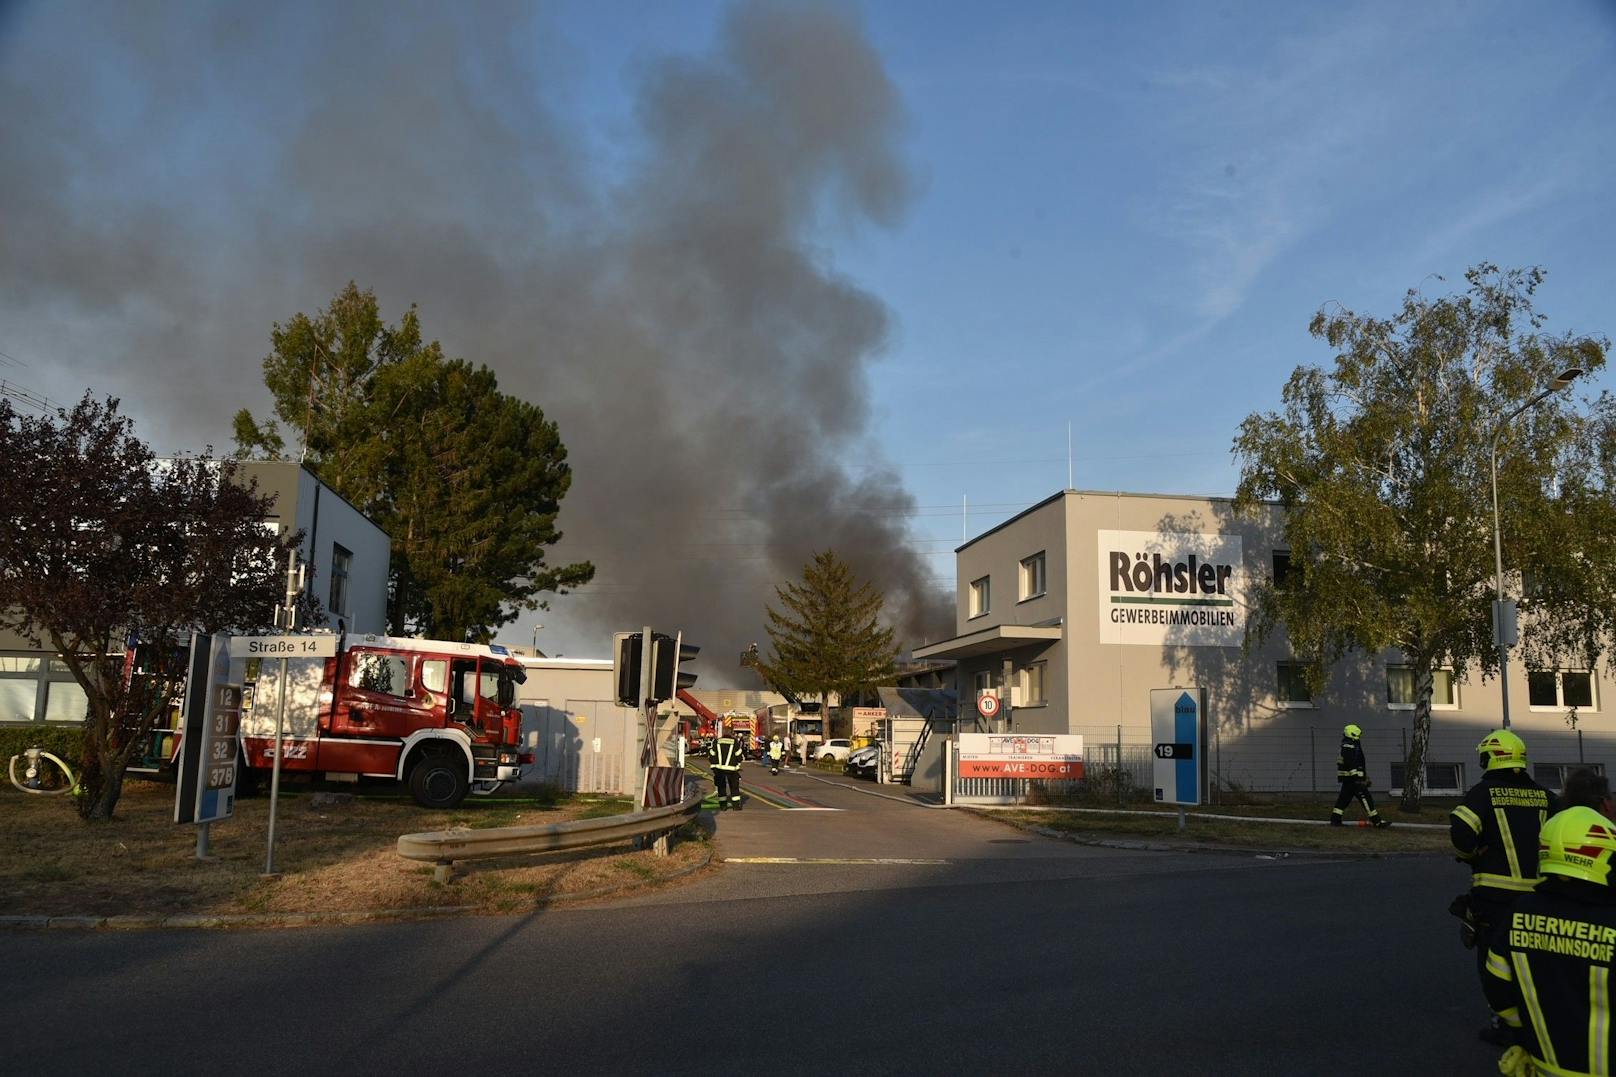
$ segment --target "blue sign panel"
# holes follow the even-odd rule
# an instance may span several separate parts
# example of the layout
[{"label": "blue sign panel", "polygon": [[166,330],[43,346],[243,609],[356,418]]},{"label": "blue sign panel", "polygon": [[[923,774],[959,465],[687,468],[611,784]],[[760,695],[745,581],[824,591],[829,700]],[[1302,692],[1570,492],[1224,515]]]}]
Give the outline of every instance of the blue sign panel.
[{"label": "blue sign panel", "polygon": [[1202,730],[1204,714],[1202,689],[1178,689],[1153,689],[1150,694],[1153,747],[1153,775],[1154,797],[1157,802],[1185,805],[1199,805],[1202,801]]}]

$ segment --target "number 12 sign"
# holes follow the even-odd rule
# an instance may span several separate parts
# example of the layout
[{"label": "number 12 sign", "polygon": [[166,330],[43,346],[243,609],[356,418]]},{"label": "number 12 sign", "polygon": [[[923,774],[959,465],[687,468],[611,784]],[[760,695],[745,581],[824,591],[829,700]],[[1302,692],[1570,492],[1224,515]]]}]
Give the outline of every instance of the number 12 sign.
[{"label": "number 12 sign", "polygon": [[229,646],[225,637],[196,636],[185,695],[185,713],[176,804],[176,823],[206,823],[232,817],[235,799],[238,763],[238,734],[241,720],[242,686],[227,683],[230,666]]}]

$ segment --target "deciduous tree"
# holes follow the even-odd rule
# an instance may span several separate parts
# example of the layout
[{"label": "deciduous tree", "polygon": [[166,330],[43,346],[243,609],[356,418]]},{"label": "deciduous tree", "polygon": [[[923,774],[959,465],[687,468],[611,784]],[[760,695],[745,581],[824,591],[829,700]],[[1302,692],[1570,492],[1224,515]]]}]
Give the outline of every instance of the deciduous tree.
[{"label": "deciduous tree", "polygon": [[[562,537],[555,521],[572,476],[557,428],[537,406],[500,392],[495,374],[486,367],[446,358],[437,342],[424,343],[414,306],[394,327],[383,322],[374,294],[350,283],[324,311],[275,326],[264,372],[278,418],[300,434],[308,467],[385,529],[391,538],[389,626],[397,634],[420,633],[440,638],[485,640],[523,609],[543,608],[542,595],[585,583],[594,575],[588,562],[562,566],[546,565],[545,551]],[[244,410],[235,418],[239,453],[273,452],[281,437],[273,422],[260,423]]]},{"label": "deciduous tree", "polygon": [[[296,535],[279,538],[262,525],[272,501],[236,476],[234,463],[201,456],[158,461],[113,399],[97,400],[88,393],[74,408],[46,417],[21,416],[0,399],[0,625],[17,631],[62,658],[86,697],[87,715],[81,756],[81,813],[87,818],[108,819],[118,804],[126,769],[166,710],[184,675],[183,647],[191,632],[249,632],[270,626],[280,591],[279,566]],[[150,645],[151,676],[126,683],[123,673],[125,648],[136,641]]]},{"label": "deciduous tree", "polygon": [[1354,651],[1372,655],[1394,648],[1415,671],[1417,694],[1406,765],[1404,806],[1415,810],[1422,797],[1434,670],[1497,675],[1500,653],[1493,640],[1494,563],[1490,463],[1496,437],[1504,564],[1541,582],[1522,596],[1523,655],[1537,667],[1569,662],[1585,669],[1612,643],[1616,612],[1616,407],[1608,393],[1580,403],[1568,393],[1539,394],[1567,367],[1596,371],[1604,367],[1609,341],[1589,335],[1547,335],[1532,299],[1544,276],[1539,269],[1503,271],[1485,263],[1469,270],[1464,292],[1432,298],[1410,290],[1398,312],[1386,319],[1330,307],[1314,316],[1309,331],[1337,352],[1332,369],[1298,366],[1284,389],[1282,410],[1248,416],[1233,445],[1242,468],[1237,508],[1272,499],[1282,505],[1292,570],[1281,588],[1268,581],[1253,588],[1249,638],[1261,639],[1282,626],[1318,689],[1330,664]]}]

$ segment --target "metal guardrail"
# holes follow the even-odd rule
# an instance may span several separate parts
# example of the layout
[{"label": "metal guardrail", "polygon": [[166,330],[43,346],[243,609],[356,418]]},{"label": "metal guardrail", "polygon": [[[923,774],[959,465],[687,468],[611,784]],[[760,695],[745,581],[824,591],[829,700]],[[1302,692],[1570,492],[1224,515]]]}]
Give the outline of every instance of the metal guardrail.
[{"label": "metal guardrail", "polygon": [[680,827],[698,816],[706,791],[698,790],[678,804],[628,814],[546,825],[414,833],[398,837],[397,855],[412,860],[436,863],[435,878],[446,882],[456,861],[514,856],[587,847],[660,834]]}]

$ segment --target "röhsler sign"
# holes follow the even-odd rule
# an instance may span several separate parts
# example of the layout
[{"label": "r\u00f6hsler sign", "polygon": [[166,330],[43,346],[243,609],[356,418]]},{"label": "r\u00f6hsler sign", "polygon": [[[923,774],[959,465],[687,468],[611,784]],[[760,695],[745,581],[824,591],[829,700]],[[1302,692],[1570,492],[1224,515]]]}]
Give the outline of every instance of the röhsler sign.
[{"label": "r\u00f6hsler sign", "polygon": [[1245,624],[1242,539],[1234,534],[1097,531],[1098,555],[1099,639],[1102,644],[1205,646],[1241,646]]},{"label": "r\u00f6hsler sign", "polygon": [[1082,735],[1024,734],[978,734],[962,733],[959,738],[959,778],[1004,778],[1042,780],[1081,780],[1084,775]]}]

